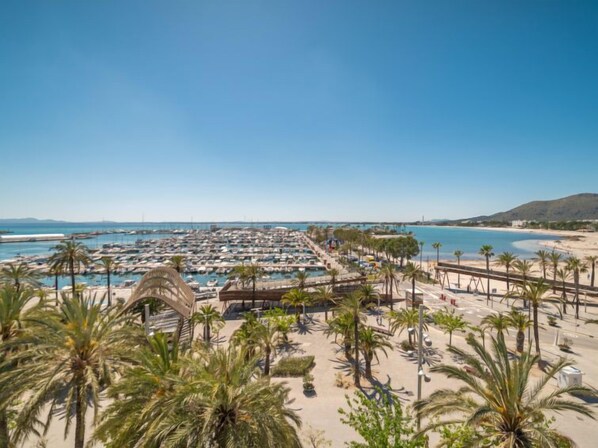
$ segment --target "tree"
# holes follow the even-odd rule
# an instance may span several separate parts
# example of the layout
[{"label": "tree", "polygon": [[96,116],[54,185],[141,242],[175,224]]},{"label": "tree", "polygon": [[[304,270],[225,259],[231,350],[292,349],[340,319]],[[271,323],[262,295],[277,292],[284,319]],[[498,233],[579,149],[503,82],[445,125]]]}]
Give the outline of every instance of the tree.
[{"label": "tree", "polygon": [[122,377],[108,389],[108,395],[112,400],[110,404],[102,414],[100,423],[94,433],[94,439],[103,442],[107,447],[148,446],[149,444],[142,445],[147,434],[146,425],[155,417],[155,413],[145,413],[155,402],[160,400],[163,395],[174,388],[181,373],[180,348],[176,340],[170,347],[166,334],[158,333],[148,337],[148,343],[143,345],[132,353],[132,363],[123,373]]},{"label": "tree", "polygon": [[566,284],[570,276],[571,271],[568,266],[563,266],[565,267],[557,269],[556,275],[561,283],[562,289],[561,300],[563,304],[563,314],[567,314],[567,304],[568,302],[566,290]]},{"label": "tree", "polygon": [[64,274],[64,273],[61,267],[57,266],[50,266],[49,270],[49,274],[53,276],[54,276],[55,301],[55,305],[58,306],[59,300],[59,277]]},{"label": "tree", "polygon": [[88,248],[82,243],[71,240],[59,244],[54,247],[55,253],[50,257],[49,266],[57,272],[68,272],[71,278],[72,296],[76,298],[75,272],[79,270],[82,266],[88,266],[91,262],[88,252]]},{"label": "tree", "polygon": [[364,303],[371,303],[375,301],[379,300],[379,294],[376,290],[374,286],[370,284],[364,284],[359,288],[358,293],[363,298]]},{"label": "tree", "polygon": [[289,292],[285,293],[282,297],[281,303],[289,305],[295,309],[296,321],[298,325],[300,322],[300,313],[301,307],[305,307],[312,300],[311,296],[307,291],[296,288],[292,288]]},{"label": "tree", "polygon": [[268,376],[270,373],[270,365],[272,353],[278,342],[279,338],[279,334],[277,326],[271,324],[270,320],[266,320],[266,324],[258,323],[254,329],[256,333],[255,339],[262,352],[264,359],[264,375]]},{"label": "tree", "polygon": [[508,317],[501,313],[494,313],[485,316],[480,323],[485,327],[497,331],[497,337],[504,337],[505,330],[508,333],[509,324]]},{"label": "tree", "polygon": [[453,346],[452,345],[452,336],[455,331],[464,331],[468,328],[468,324],[461,314],[457,314],[453,308],[450,312],[447,309],[438,311],[434,315],[434,321],[438,326],[449,334],[449,347]]},{"label": "tree", "polygon": [[211,332],[215,329],[221,328],[224,324],[224,319],[219,311],[211,304],[206,304],[201,306],[197,312],[193,313],[192,318],[192,322],[196,324],[201,324],[203,327],[203,338],[205,342],[210,343],[211,339]]},{"label": "tree", "polygon": [[279,308],[274,308],[264,312],[264,316],[268,321],[270,325],[274,326],[279,333],[282,337],[283,343],[289,343],[288,334],[295,319],[291,316],[287,315],[283,309]]},{"label": "tree", "polygon": [[[388,316],[390,323],[390,327],[393,334],[398,330],[400,335],[404,330],[408,330],[408,341],[410,346],[414,348],[414,342],[417,337],[417,332],[415,331],[418,327],[419,323],[419,311],[416,309],[404,309],[397,312],[393,311],[389,312]],[[422,324],[424,330],[427,331],[428,327],[426,321],[428,315],[424,311],[424,320]],[[409,331],[409,329],[413,329],[413,331]]]},{"label": "tree", "polygon": [[365,327],[360,330],[359,340],[360,348],[363,355],[365,363],[365,373],[366,377],[371,378],[372,374],[371,365],[374,358],[379,362],[378,353],[380,351],[387,355],[386,349],[392,349],[391,345],[388,341],[386,337],[376,332],[370,327]]},{"label": "tree", "polygon": [[262,268],[256,263],[253,263],[245,266],[245,275],[248,281],[251,282],[252,288],[252,308],[255,308],[256,294],[256,286],[257,280],[263,276],[264,272]]},{"label": "tree", "polygon": [[390,310],[393,311],[393,290],[399,281],[394,265],[390,263],[387,263],[382,266],[380,270],[380,274],[383,279],[385,287],[385,298],[390,300]]},{"label": "tree", "polygon": [[586,259],[587,263],[588,263],[591,270],[591,287],[594,287],[595,283],[595,271],[596,263],[598,260],[598,256],[587,256]]},{"label": "tree", "polygon": [[[233,347],[208,350],[198,354],[188,351],[181,354],[177,363],[166,378],[165,386],[147,397],[146,390],[137,388],[135,369],[125,370],[122,381],[130,388],[114,388],[113,394],[119,393],[123,398],[110,405],[106,415],[106,425],[100,434],[110,447],[135,446],[172,448],[186,446],[218,448],[233,447],[255,447],[274,448],[279,446],[302,448],[296,428],[302,423],[297,414],[285,405],[289,400],[289,389],[282,383],[271,383],[269,377],[258,375],[257,359],[253,357],[248,359],[243,350]],[[139,412],[127,414],[121,411],[122,419],[118,421],[118,406],[125,406],[129,400],[146,400]],[[134,432],[135,438],[128,438],[127,427],[144,429]]]},{"label": "tree", "polygon": [[[454,255],[457,259],[457,263],[459,267],[460,266],[460,262],[462,255],[463,257],[464,252],[460,250],[456,250],[455,252],[454,250]],[[459,289],[461,287],[460,282],[460,273],[458,273],[458,280],[457,285]]]},{"label": "tree", "polygon": [[579,310],[580,296],[579,292],[580,284],[580,273],[584,273],[588,270],[586,264],[578,258],[573,256],[566,259],[566,263],[569,270],[573,272],[575,287],[575,305],[576,319],[579,319]]},{"label": "tree", "polygon": [[436,252],[437,257],[436,262],[438,266],[439,260],[439,251],[442,246],[443,245],[439,242],[436,242],[432,243],[432,249],[433,247],[436,251]]},{"label": "tree", "polygon": [[[9,360],[11,351],[8,347],[9,343],[21,334],[28,318],[33,312],[37,311],[37,307],[32,307],[31,304],[35,297],[33,291],[29,288],[18,288],[12,284],[6,284],[0,287],[0,377],[14,368],[15,364]],[[0,381],[0,447],[7,447],[17,445],[9,436],[8,417],[8,412],[13,404],[13,397],[11,397],[12,387],[4,387]]]},{"label": "tree", "polygon": [[[17,367],[1,381],[18,385],[18,392],[27,392],[25,403],[17,419],[16,437],[19,441],[34,428],[43,409],[49,409],[48,420],[57,412],[64,412],[66,420],[66,435],[70,428],[73,416],[75,416],[75,448],[83,448],[85,441],[85,415],[90,404],[94,410],[94,423],[97,422],[100,391],[114,381],[115,375],[126,365],[131,347],[142,334],[128,323],[128,317],[122,315],[119,309],[113,308],[101,313],[100,305],[94,305],[91,299],[64,297],[58,309],[47,310],[34,319],[30,319],[31,324],[15,342],[16,354],[11,358]],[[66,398],[65,411],[58,411],[58,405]]]},{"label": "tree", "polygon": [[549,252],[545,250],[539,250],[535,252],[535,254],[537,258],[535,259],[539,262],[542,272],[543,277],[546,281],[547,275],[547,267],[550,261],[551,256]]},{"label": "tree", "polygon": [[355,430],[363,439],[365,443],[352,441],[347,445],[352,448],[422,448],[427,446],[427,437],[415,435],[415,430],[411,416],[404,412],[397,396],[377,386],[374,398],[369,397],[361,391],[356,391],[353,398],[346,397],[348,409],[339,408],[338,412],[341,414],[341,421]]},{"label": "tree", "polygon": [[[412,308],[415,309],[416,296],[415,293],[415,286],[416,280],[421,280],[424,276],[424,271],[418,266],[412,262],[408,262],[404,270],[403,275],[403,279],[411,282],[412,288]],[[407,308],[407,301],[406,306]]]},{"label": "tree", "polygon": [[541,358],[538,319],[538,310],[540,306],[545,300],[544,296],[550,289],[550,287],[542,278],[536,282],[528,282],[520,286],[518,293],[519,297],[529,302],[533,311],[533,315],[532,319],[536,351],[539,360]]},{"label": "tree", "polygon": [[[533,265],[530,261],[526,260],[516,260],[513,264],[513,266],[523,278],[523,284],[526,284],[529,275]],[[526,299],[524,300],[524,307],[528,307]]]},{"label": "tree", "polygon": [[335,287],[337,278],[339,274],[339,272],[337,269],[333,268],[329,270],[328,271],[328,275],[330,276],[331,280],[331,287],[333,291]]},{"label": "tree", "polygon": [[502,252],[498,257],[496,264],[499,266],[505,267],[506,271],[507,283],[507,292],[511,291],[510,290],[510,269],[513,265],[513,263],[517,260],[517,256],[510,252]]},{"label": "tree", "polygon": [[557,275],[559,263],[562,257],[562,255],[554,250],[550,252],[549,257],[550,263],[552,268],[553,276],[553,294],[556,294],[556,285]]},{"label": "tree", "polygon": [[0,283],[7,283],[11,284],[15,287],[17,294],[23,285],[32,287],[33,288],[37,288],[41,286],[39,281],[40,275],[37,271],[32,270],[27,263],[23,262],[18,263],[8,263],[0,269]]},{"label": "tree", "polygon": [[111,274],[118,268],[119,264],[113,257],[105,256],[100,258],[100,266],[105,270],[107,277],[107,284],[108,306],[112,306],[111,281]]},{"label": "tree", "polygon": [[177,273],[181,274],[184,272],[185,266],[185,257],[181,255],[174,255],[172,256],[171,256],[167,263],[168,266],[174,269]]},{"label": "tree", "polygon": [[340,314],[346,314],[350,317],[353,324],[354,359],[354,383],[356,387],[360,387],[359,351],[360,350],[359,341],[359,327],[361,322],[365,317],[362,310],[371,306],[371,303],[367,303],[363,294],[358,290],[347,295],[339,304],[337,308]]},{"label": "tree", "polygon": [[[565,437],[552,428],[548,427],[549,421],[545,413],[571,411],[593,418],[593,412],[585,403],[569,400],[567,395],[571,393],[593,394],[588,388],[581,386],[572,386],[549,391],[545,390],[551,379],[572,363],[562,357],[535,383],[531,383],[532,371],[539,357],[530,355],[529,351],[511,361],[504,339],[492,339],[492,350],[487,350],[474,338],[467,338],[473,353],[450,346],[449,351],[462,359],[467,367],[440,364],[431,368],[431,372],[443,374],[462,383],[462,387],[437,390],[428,397],[415,403],[414,408],[421,417],[428,417],[430,422],[423,432],[453,424],[465,424],[475,429],[477,441],[473,446],[511,447],[516,448],[560,446]],[[447,415],[448,420],[437,420]]]},{"label": "tree", "polygon": [[332,287],[321,286],[321,287],[316,288],[313,297],[316,302],[321,304],[324,306],[325,314],[325,321],[328,321],[328,308],[330,304],[335,304],[335,300],[336,296]]},{"label": "tree", "polygon": [[516,348],[519,353],[522,353],[524,349],[525,339],[525,331],[530,327],[531,323],[529,317],[524,314],[514,309],[513,308],[507,316],[506,316],[509,327],[513,328],[517,331],[516,338]]},{"label": "tree", "polygon": [[328,322],[328,327],[325,331],[325,335],[329,336],[333,334],[335,335],[335,343],[339,334],[343,339],[343,347],[345,358],[350,361],[351,357],[351,351],[353,339],[353,319],[351,315],[345,313],[336,316]]},{"label": "tree", "polygon": [[479,254],[483,256],[486,261],[487,283],[487,305],[490,300],[490,258],[494,256],[493,249],[492,245],[484,245],[479,249]]},{"label": "tree", "polygon": [[400,260],[400,267],[402,268],[404,264],[404,260],[408,261],[417,256],[420,252],[420,248],[417,240],[412,236],[402,236],[393,240],[397,241],[396,242],[396,247],[393,251]]},{"label": "tree", "polygon": [[306,281],[310,274],[305,271],[298,271],[295,276],[294,282],[300,290],[304,290]]}]

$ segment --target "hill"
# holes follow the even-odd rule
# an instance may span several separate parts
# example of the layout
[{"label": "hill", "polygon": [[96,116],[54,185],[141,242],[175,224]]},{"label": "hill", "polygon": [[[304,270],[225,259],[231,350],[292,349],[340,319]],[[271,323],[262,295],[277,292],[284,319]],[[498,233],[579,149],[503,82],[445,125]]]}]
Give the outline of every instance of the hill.
[{"label": "hill", "polygon": [[516,220],[539,221],[561,221],[584,220],[598,220],[598,194],[588,193],[583,193],[554,200],[542,201],[533,201],[504,212],[500,212],[489,216],[483,216],[470,219],[476,221],[511,221]]}]

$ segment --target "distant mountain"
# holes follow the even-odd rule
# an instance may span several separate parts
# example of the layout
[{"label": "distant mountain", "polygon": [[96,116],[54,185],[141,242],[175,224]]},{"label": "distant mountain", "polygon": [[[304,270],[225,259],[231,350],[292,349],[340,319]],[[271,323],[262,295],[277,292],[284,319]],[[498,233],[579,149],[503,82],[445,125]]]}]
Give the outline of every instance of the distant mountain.
[{"label": "distant mountain", "polygon": [[511,221],[516,220],[539,221],[561,221],[584,220],[598,220],[598,194],[590,193],[583,193],[555,200],[541,201],[535,201],[524,204],[505,212],[501,212],[488,216],[482,216],[470,219],[470,221]]},{"label": "distant mountain", "polygon": [[25,218],[12,218],[8,219],[0,219],[0,224],[40,224],[61,223],[65,223],[66,221],[55,220],[49,219]]}]

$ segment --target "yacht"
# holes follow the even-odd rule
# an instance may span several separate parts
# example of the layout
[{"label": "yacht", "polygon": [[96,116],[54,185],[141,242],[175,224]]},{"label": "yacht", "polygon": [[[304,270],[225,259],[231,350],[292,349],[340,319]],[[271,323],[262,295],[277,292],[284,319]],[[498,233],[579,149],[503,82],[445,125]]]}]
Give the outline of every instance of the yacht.
[{"label": "yacht", "polygon": [[209,287],[214,287],[218,285],[218,280],[216,279],[212,279],[214,280],[210,280],[205,284]]}]

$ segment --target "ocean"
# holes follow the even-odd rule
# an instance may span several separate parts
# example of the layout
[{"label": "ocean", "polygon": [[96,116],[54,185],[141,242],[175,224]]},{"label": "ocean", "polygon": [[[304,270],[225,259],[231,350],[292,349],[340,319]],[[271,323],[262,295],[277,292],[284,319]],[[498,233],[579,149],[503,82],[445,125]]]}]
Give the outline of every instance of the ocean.
[{"label": "ocean", "polygon": [[[522,258],[532,258],[535,251],[541,248],[539,242],[560,239],[555,235],[543,235],[531,233],[456,227],[426,226],[406,226],[405,230],[413,232],[417,239],[424,242],[423,257],[436,258],[436,251],[430,246],[435,242],[441,242],[440,259],[454,259],[453,252],[459,250],[464,252],[462,259],[479,259],[478,252],[480,247],[485,244],[493,245],[495,254],[509,250]],[[341,225],[336,223],[266,223],[230,223],[64,223],[14,224],[0,225],[0,230],[6,230],[16,234],[62,233],[67,234],[98,231],[121,230],[129,231],[138,230],[162,230],[169,231],[179,229],[209,229],[212,224],[222,227],[262,227],[266,224],[273,227],[280,226],[298,230],[305,230],[310,224]],[[0,243],[0,260],[11,259],[19,255],[33,255],[47,253],[58,243],[54,241],[44,242]],[[152,239],[173,236],[167,233],[143,235],[122,233],[96,236],[82,241],[90,248],[98,248],[107,243],[133,243],[139,239]]]}]

